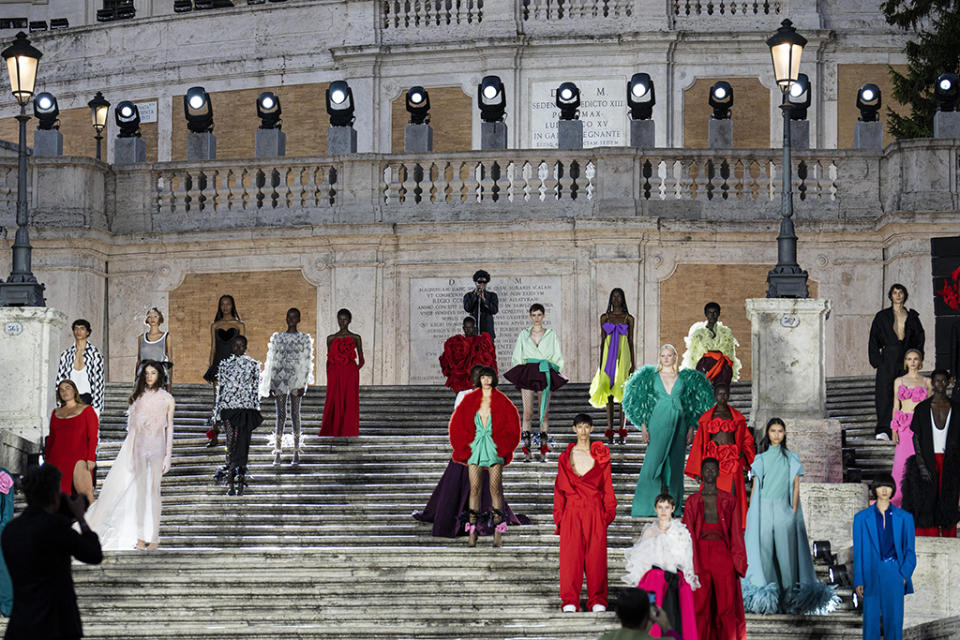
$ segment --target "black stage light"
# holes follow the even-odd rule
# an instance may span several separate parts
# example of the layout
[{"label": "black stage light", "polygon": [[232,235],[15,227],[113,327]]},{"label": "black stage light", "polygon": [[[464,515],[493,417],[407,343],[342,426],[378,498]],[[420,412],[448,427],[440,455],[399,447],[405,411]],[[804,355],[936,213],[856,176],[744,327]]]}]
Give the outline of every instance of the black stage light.
[{"label": "black stage light", "polygon": [[811,104],[811,90],[809,78],[806,74],[800,72],[796,81],[791,84],[787,96],[788,102],[793,106],[790,116],[790,120],[805,120],[807,117],[807,111]]},{"label": "black stage light", "polygon": [[121,101],[117,106],[115,110],[115,120],[119,128],[118,137],[122,138],[135,137],[140,137],[140,124],[141,120],[138,107],[132,101]]},{"label": "black stage light", "polygon": [[831,542],[823,540],[818,540],[813,543],[814,559],[832,565],[835,559],[831,551]]},{"label": "black stage light", "polygon": [[410,115],[410,124],[423,124],[429,122],[429,111],[430,105],[428,92],[421,86],[414,86],[407,91],[406,98],[406,109]]},{"label": "black stage light", "polygon": [[235,6],[231,0],[194,0],[194,7],[199,10],[221,8],[227,8]]},{"label": "black stage light", "polygon": [[135,17],[136,10],[134,4],[134,0],[118,0],[116,10],[116,15],[117,19],[131,19]]},{"label": "black stage light", "polygon": [[[355,120],[354,111],[354,102],[351,88],[346,81],[333,81],[325,92],[326,109],[329,116],[331,126],[351,126]],[[408,98],[408,111],[409,109],[409,96]]]},{"label": "black stage light", "polygon": [[46,21],[40,20],[42,21],[29,21],[29,32],[42,31],[46,31],[48,28]]},{"label": "black stage light", "polygon": [[28,18],[0,18],[0,29],[28,29]]},{"label": "black stage light", "polygon": [[708,100],[709,105],[713,108],[712,118],[720,120],[730,119],[730,110],[734,103],[733,89],[729,83],[725,81],[718,81],[711,87]]},{"label": "black stage light", "polygon": [[69,27],[69,22],[67,18],[56,18],[50,20],[50,30],[65,29]]},{"label": "black stage light", "polygon": [[250,5],[258,5],[265,4],[267,0],[247,0],[247,4]]},{"label": "black stage light", "polygon": [[117,17],[117,8],[118,0],[103,0],[103,8],[96,10],[96,20],[101,22],[114,21]]},{"label": "black stage light", "polygon": [[956,110],[960,96],[960,83],[956,74],[952,73],[944,73],[937,77],[934,94],[935,98],[939,104],[939,110],[947,112]]},{"label": "black stage light", "polygon": [[878,121],[877,115],[882,103],[881,96],[881,92],[878,86],[871,83],[863,85],[858,91],[856,105],[861,114],[859,120],[865,122]]},{"label": "black stage light", "polygon": [[500,77],[493,75],[484,77],[478,87],[478,106],[480,110],[481,120],[488,123],[497,123],[504,121],[506,104],[505,93],[505,89]]},{"label": "black stage light", "polygon": [[845,564],[836,564],[829,567],[829,584],[841,586],[851,586],[852,581],[848,572]]},{"label": "black stage light", "polygon": [[209,95],[203,87],[193,87],[188,90],[184,96],[184,108],[189,130],[192,132],[201,133],[213,131],[213,112],[211,100]]},{"label": "black stage light", "polygon": [[261,121],[260,129],[280,129],[282,124],[280,117],[282,112],[280,101],[277,95],[272,92],[263,92],[258,96],[257,103],[257,114]]},{"label": "black stage light", "polygon": [[59,110],[57,100],[51,93],[45,92],[41,92],[35,96],[34,103],[34,114],[38,121],[38,129],[45,130],[59,129],[60,123],[58,118],[59,114]]},{"label": "black stage light", "polygon": [[655,105],[655,93],[654,84],[649,74],[645,73],[635,73],[631,78],[627,84],[627,102],[630,109],[630,118],[636,120],[646,120],[651,119],[653,106]]},{"label": "black stage light", "polygon": [[555,104],[560,110],[560,120],[575,120],[579,119],[580,91],[576,84],[569,82],[564,82],[556,89]]},{"label": "black stage light", "polygon": [[174,0],[173,8],[176,13],[192,11],[193,7],[193,0]]}]

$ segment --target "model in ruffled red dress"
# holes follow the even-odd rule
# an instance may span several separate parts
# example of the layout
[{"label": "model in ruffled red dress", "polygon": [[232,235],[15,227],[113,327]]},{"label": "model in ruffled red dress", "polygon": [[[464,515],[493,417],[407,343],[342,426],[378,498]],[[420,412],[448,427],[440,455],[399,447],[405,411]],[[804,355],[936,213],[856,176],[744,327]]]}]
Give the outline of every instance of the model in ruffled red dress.
[{"label": "model in ruffled red dress", "polygon": [[707,458],[716,458],[720,465],[720,473],[717,482],[718,488],[731,494],[736,498],[741,529],[745,527],[748,504],[745,491],[744,472],[751,468],[756,452],[755,441],[743,415],[735,409],[729,406],[730,388],[724,384],[717,384],[714,392],[716,405],[699,418],[699,424],[685,468],[686,475],[697,480],[701,480],[701,461]]},{"label": "model in ruffled red dress", "polygon": [[78,389],[72,381],[68,379],[60,382],[57,387],[57,393],[61,406],[54,410],[50,419],[50,427],[44,453],[45,461],[61,470],[61,491],[69,496],[73,492],[86,496],[89,502],[93,502],[93,491],[92,472],[96,465],[96,452],[98,440],[98,419],[93,407],[80,402]]},{"label": "model in ruffled red dress", "polygon": [[326,367],[327,375],[327,386],[320,436],[345,437],[355,437],[359,435],[359,370],[364,364],[361,336],[349,331],[352,314],[348,309],[340,309],[337,314],[339,331],[327,337],[328,354]]},{"label": "model in ruffled red dress", "polygon": [[463,334],[453,336],[445,341],[443,351],[439,358],[442,374],[447,377],[445,385],[455,392],[473,389],[474,385],[470,378],[470,373],[474,366],[485,366],[490,367],[497,371],[496,356],[496,351],[492,340],[488,334],[477,334],[476,320],[472,317],[466,317],[463,321]]},{"label": "model in ruffled red dress", "polygon": [[608,603],[607,554],[607,528],[615,517],[617,502],[612,485],[609,448],[601,442],[589,442],[593,427],[592,420],[587,414],[579,414],[574,419],[573,429],[577,436],[577,441],[568,445],[567,449],[560,455],[555,483],[553,515],[560,541],[559,576],[563,612],[578,611],[583,578],[586,573],[588,599],[587,607],[594,611],[605,611]]}]

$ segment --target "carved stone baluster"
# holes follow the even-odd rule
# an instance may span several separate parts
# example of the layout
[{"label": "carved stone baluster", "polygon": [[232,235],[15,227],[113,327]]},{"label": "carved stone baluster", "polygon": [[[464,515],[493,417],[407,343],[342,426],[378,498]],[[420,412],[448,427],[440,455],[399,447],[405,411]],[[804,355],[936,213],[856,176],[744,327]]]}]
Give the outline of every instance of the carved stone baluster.
[{"label": "carved stone baluster", "polygon": [[687,166],[688,187],[687,189],[690,200],[696,200],[698,196],[702,196],[702,190],[700,183],[703,179],[703,173],[706,173],[705,168],[700,160],[690,160]]},{"label": "carved stone baluster", "polygon": [[720,187],[722,199],[726,200],[729,196],[730,186],[729,180],[730,176],[730,163],[729,159],[725,158],[721,160],[720,168],[720,177],[722,181]]},{"label": "carved stone baluster", "polygon": [[545,201],[547,196],[547,181],[550,168],[546,161],[540,161],[537,167],[537,180],[536,184],[537,196],[540,201]]},{"label": "carved stone baluster", "polygon": [[524,202],[529,202],[531,197],[531,185],[534,178],[534,166],[528,161],[524,161],[521,171],[522,187],[522,198]]},{"label": "carved stone baluster", "polygon": [[597,163],[593,160],[589,160],[584,171],[584,176],[586,181],[583,188],[584,191],[588,200],[593,200],[595,193],[595,180],[597,168]]}]

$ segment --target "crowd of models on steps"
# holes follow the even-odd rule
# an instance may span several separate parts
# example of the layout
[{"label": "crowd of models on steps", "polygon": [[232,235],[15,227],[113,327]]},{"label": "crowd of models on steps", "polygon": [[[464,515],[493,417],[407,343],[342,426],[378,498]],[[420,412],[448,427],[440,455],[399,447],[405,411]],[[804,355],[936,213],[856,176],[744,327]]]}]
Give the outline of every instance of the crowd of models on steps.
[{"label": "crowd of models on steps", "polygon": [[[720,304],[706,303],[703,320],[690,327],[682,357],[670,343],[660,347],[657,365],[635,366],[635,318],[629,313],[623,289],[614,288],[600,320],[599,363],[589,389],[589,404],[606,410],[605,442],[592,440],[593,419],[583,412],[571,424],[575,438],[557,458],[553,516],[560,542],[560,599],[563,612],[579,611],[582,582],[586,575],[587,609],[596,613],[608,607],[606,530],[617,513],[610,468],[610,447],[626,443],[628,418],[646,448],[631,507],[631,517],[656,517],[626,554],[624,582],[647,592],[657,621],[647,620],[652,638],[664,633],[689,640],[745,638],[745,613],[826,614],[839,606],[836,586],[822,583],[814,573],[800,500],[801,457],[787,447],[787,425],[777,417],[768,421],[758,447],[743,415],[730,405],[730,384],[739,379],[738,341],[720,320]],[[877,439],[893,439],[896,449],[892,473],[874,482],[875,504],[856,515],[854,587],[864,606],[864,638],[900,638],[904,595],[912,592],[914,533],[955,538],[960,488],[960,413],[954,413],[958,391],[947,397],[952,374],[942,368],[922,377],[924,333],[917,311],[906,308],[907,290],[894,284],[888,294],[892,306],[877,313],[870,330],[869,357],[876,375]],[[523,415],[499,389],[494,324],[500,301],[487,287],[491,276],[483,269],[474,275],[475,288],[463,296],[463,332],[445,341],[439,367],[457,397],[449,424],[452,458],[425,508],[413,517],[432,524],[435,537],[467,536],[470,548],[487,534],[499,548],[509,525],[530,524],[528,516],[514,513],[504,500],[503,469],[518,454],[523,462],[546,462],[557,443],[549,435],[550,395],[567,383],[558,332],[544,324],[547,309],[538,303],[529,307],[530,326],[517,335],[506,379],[521,392]],[[90,506],[85,517],[105,550],[158,548],[161,477],[171,469],[173,439],[172,348],[161,311],[152,307],[145,316],[146,331],[138,337],[136,380],[127,411],[127,435],[95,501],[98,418],[104,403],[103,354],[89,342],[91,327],[85,319],[73,322],[74,343],[60,355],[56,385],[57,401],[44,447],[45,463],[60,469],[62,493],[83,497]],[[302,451],[301,402],[314,377],[314,340],[299,330],[300,310],[286,311],[286,330],[271,335],[264,365],[246,355],[245,327],[232,296],[222,295],[211,327],[210,365],[203,377],[216,388],[208,447],[218,447],[220,434],[225,435],[225,462],[213,477],[227,486],[227,495],[243,495],[249,482],[248,459],[252,433],[261,425],[260,398],[273,398],[277,417],[270,441],[274,466],[280,466],[285,448],[292,453],[291,465],[299,465]],[[351,312],[337,311],[338,332],[327,336],[327,388],[319,437],[359,436],[359,370],[364,364],[361,336],[350,331]],[[5,523],[12,519],[11,476],[0,469],[0,515]],[[8,615],[14,602],[6,569],[0,572],[0,611]],[[697,493],[684,497],[684,475],[701,483]],[[960,354],[956,327],[951,342],[954,371]],[[288,406],[293,433],[284,433]]]}]

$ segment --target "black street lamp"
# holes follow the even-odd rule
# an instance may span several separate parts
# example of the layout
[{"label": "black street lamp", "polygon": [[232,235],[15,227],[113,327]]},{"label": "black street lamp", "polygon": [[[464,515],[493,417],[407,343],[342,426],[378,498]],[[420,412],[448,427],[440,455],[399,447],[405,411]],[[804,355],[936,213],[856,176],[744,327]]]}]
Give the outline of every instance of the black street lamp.
[{"label": "black street lamp", "polygon": [[101,144],[103,137],[102,133],[105,127],[106,127],[110,104],[104,97],[102,92],[98,91],[93,99],[87,103],[91,111],[92,125],[96,132],[97,147],[96,148],[96,159],[101,161]]},{"label": "black street lamp", "polygon": [[0,54],[6,61],[12,92],[20,107],[20,114],[16,116],[19,126],[18,165],[18,187],[16,213],[17,230],[13,247],[13,264],[12,271],[6,282],[0,282],[0,306],[47,306],[43,295],[44,285],[38,282],[31,270],[31,249],[28,230],[26,143],[26,123],[30,118],[25,108],[33,96],[39,60],[43,54],[31,45],[23,32],[19,32],[13,44]]},{"label": "black street lamp", "polygon": [[768,274],[767,298],[809,298],[807,283],[808,274],[797,264],[797,240],[793,220],[792,179],[790,121],[794,106],[789,99],[790,88],[798,80],[801,55],[807,40],[797,33],[790,20],[784,20],[777,32],[766,41],[771,51],[776,81],[782,92],[783,132],[783,155],[781,213],[780,231],[777,238],[778,250],[778,263]]}]

